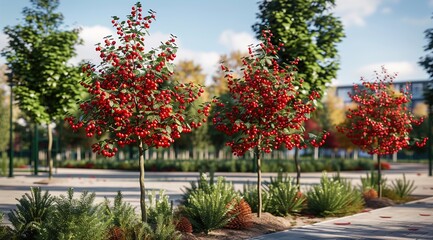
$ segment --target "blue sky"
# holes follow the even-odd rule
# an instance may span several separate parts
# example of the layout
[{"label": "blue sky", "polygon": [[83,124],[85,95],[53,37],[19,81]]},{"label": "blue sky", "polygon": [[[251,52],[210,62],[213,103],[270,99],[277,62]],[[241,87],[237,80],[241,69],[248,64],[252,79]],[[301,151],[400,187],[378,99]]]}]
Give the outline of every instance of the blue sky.
[{"label": "blue sky", "polygon": [[[400,73],[396,81],[411,80],[421,80],[429,78],[424,70],[418,66],[417,62],[424,54],[423,47],[427,42],[424,37],[424,30],[433,26],[432,14],[433,10],[433,0],[337,0],[337,5],[333,12],[342,19],[345,27],[346,38],[338,46],[341,62],[341,67],[337,77],[333,82],[334,85],[348,85],[358,82],[361,76],[368,78],[383,65],[391,71]],[[142,2],[144,10],[152,9],[157,12],[157,19],[150,29],[151,36],[148,44],[155,47],[158,42],[168,39],[169,34],[177,35],[179,44],[178,60],[192,60],[201,65],[205,73],[210,76],[218,66],[218,59],[221,54],[228,53],[233,50],[246,50],[248,45],[256,42],[251,26],[256,22],[256,14],[258,10],[257,0],[218,0],[213,1],[193,0],[176,1],[172,0],[146,0]],[[94,44],[101,41],[102,37],[112,33],[111,22],[111,16],[115,15],[122,18],[129,14],[130,8],[138,0],[61,0],[59,11],[63,13],[66,26],[82,28],[81,36],[85,42],[85,46],[79,46],[77,50],[79,56],[74,62],[85,59],[98,63],[98,59],[94,51]],[[12,26],[18,23],[22,17],[21,10],[26,6],[30,6],[30,0],[0,0],[0,29],[8,25]],[[6,36],[0,32],[0,49],[6,46]],[[0,58],[0,64],[6,61]]]}]

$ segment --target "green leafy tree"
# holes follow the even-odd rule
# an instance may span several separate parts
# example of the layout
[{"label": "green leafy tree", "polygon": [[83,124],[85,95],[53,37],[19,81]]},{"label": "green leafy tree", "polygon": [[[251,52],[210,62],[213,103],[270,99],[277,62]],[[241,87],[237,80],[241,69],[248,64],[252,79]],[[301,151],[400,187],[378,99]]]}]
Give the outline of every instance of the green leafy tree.
[{"label": "green leafy tree", "polygon": [[5,89],[6,89],[7,85],[7,77],[5,73],[6,69],[6,65],[4,65],[0,67],[0,152],[4,151],[7,149],[9,141],[9,130],[10,126],[9,121],[10,112],[9,111],[7,97]]},{"label": "green leafy tree", "polygon": [[[202,69],[200,65],[194,63],[194,61],[188,60],[183,61],[179,61],[176,66],[175,71],[173,74],[173,78],[174,80],[184,84],[194,83],[195,85],[199,85],[204,86],[205,84],[206,75],[202,71]],[[177,154],[177,149],[188,149],[192,158],[194,157],[193,151],[195,147],[200,148],[204,148],[208,145],[208,141],[207,132],[208,126],[205,122],[201,122],[201,127],[192,132],[183,134],[180,138],[176,140],[174,144],[175,151]],[[201,98],[196,101],[187,108],[188,115],[198,115],[199,113],[200,105],[210,100],[209,94],[205,91],[202,95]]]},{"label": "green leafy tree", "polygon": [[66,30],[62,27],[63,15],[55,11],[59,5],[59,0],[30,0],[33,8],[25,7],[23,11],[24,18],[23,22],[15,26],[8,26],[4,28],[4,32],[9,38],[8,46],[2,51],[2,56],[6,57],[8,67],[13,71],[15,88],[14,92],[20,108],[35,124],[47,124],[48,134],[48,142],[47,161],[49,165],[49,178],[52,177],[53,162],[51,158],[52,134],[51,123],[63,118],[70,106],[75,103],[80,94],[79,73],[78,68],[67,64],[68,60],[76,55],[74,47],[80,42],[78,29]]},{"label": "green leafy tree", "polygon": [[336,77],[339,66],[339,59],[336,44],[342,41],[344,35],[343,26],[340,20],[330,11],[335,5],[335,0],[263,0],[259,6],[258,21],[253,26],[256,36],[260,38],[262,30],[267,29],[271,30],[274,34],[273,45],[282,42],[286,45],[277,51],[282,62],[289,63],[298,57],[301,60],[297,66],[300,76],[305,80],[304,87],[316,89],[323,96],[326,86]]}]

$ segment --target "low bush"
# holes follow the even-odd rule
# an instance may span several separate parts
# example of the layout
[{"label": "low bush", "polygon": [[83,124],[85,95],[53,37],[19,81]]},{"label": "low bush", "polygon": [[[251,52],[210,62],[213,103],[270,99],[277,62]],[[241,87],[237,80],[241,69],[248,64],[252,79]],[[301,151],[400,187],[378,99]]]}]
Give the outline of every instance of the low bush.
[{"label": "low bush", "polygon": [[302,209],[305,199],[299,191],[299,186],[295,184],[291,178],[283,175],[280,171],[276,179],[272,178],[270,183],[268,186],[269,202],[266,206],[266,211],[274,215],[281,216],[286,216],[290,214],[299,213]]},{"label": "low bush", "polygon": [[[79,198],[75,198],[73,189],[69,189],[66,194],[59,197],[53,197],[46,191],[43,195],[40,188],[31,188],[30,194],[26,193],[22,198],[18,200],[17,209],[12,210],[8,215],[13,227],[11,228],[0,226],[0,239],[103,239],[108,239],[112,240],[121,239],[147,239],[151,240],[158,239],[176,240],[181,238],[180,232],[176,231],[171,207],[167,197],[162,191],[157,200],[155,194],[150,194],[148,207],[149,219],[149,223],[145,223],[141,222],[135,212],[135,208],[128,203],[122,202],[122,196],[120,192],[116,195],[113,206],[108,199],[99,204],[95,203],[95,193],[83,192]],[[0,220],[3,220],[3,215],[0,213]]]},{"label": "low bush", "polygon": [[[209,159],[205,159],[201,160],[197,159],[181,160],[155,160],[149,159],[147,162],[147,169],[150,171],[169,171],[192,172],[255,172],[255,167],[251,159],[229,159],[225,160]],[[374,168],[374,164],[372,160],[368,159],[354,160],[349,159],[341,160],[310,160],[304,159],[300,161],[302,172],[311,172],[347,170],[370,170]],[[123,160],[99,159],[94,161],[75,161],[69,160],[60,162],[58,166],[69,168],[84,168],[107,169],[134,170],[139,170],[138,161],[134,160]],[[296,168],[292,160],[283,159],[265,159],[262,163],[262,172],[277,172],[281,170],[288,172],[294,172]]]},{"label": "low bush", "polygon": [[8,214],[9,220],[12,224],[13,228],[13,232],[10,234],[15,236],[20,239],[35,239],[41,235],[42,225],[49,220],[54,210],[53,206],[55,199],[54,197],[50,195],[47,190],[43,195],[41,188],[30,188],[30,194],[26,193],[23,195],[21,199],[17,199],[18,203],[14,209]]},{"label": "low bush", "polygon": [[[252,212],[258,212],[258,197],[257,199],[258,193],[257,184],[254,184],[248,183],[243,185],[243,190],[241,193],[242,198],[248,203],[251,208]],[[262,192],[262,211],[267,211],[269,203],[269,196],[268,189],[263,187]]]},{"label": "low bush", "polygon": [[352,187],[349,182],[341,180],[334,180],[327,177],[326,173],[324,173],[321,179],[320,184],[312,187],[307,193],[307,203],[308,211],[321,216],[339,216],[348,214],[354,212],[359,211],[363,206],[363,201],[360,192]]},{"label": "low bush", "polygon": [[101,239],[101,240],[106,239],[110,223],[110,220],[104,212],[103,204],[95,204],[95,193],[90,193],[86,191],[81,194],[79,198],[74,198],[74,192],[71,187],[67,192],[67,194],[55,198],[54,209],[47,219],[47,220],[42,223],[41,232],[42,239],[80,239],[84,240]]},{"label": "low bush", "polygon": [[395,200],[403,200],[408,198],[409,196],[416,188],[414,185],[414,181],[412,180],[407,180],[405,176],[405,174],[403,174],[403,178],[401,179],[396,179],[391,182],[392,183],[392,187],[391,188],[396,195],[398,199]]},{"label": "low bush", "polygon": [[233,200],[239,199],[239,195],[235,191],[232,184],[230,184],[221,177],[220,176],[215,184],[212,179],[208,180],[206,175],[202,173],[197,184],[191,182],[191,188],[187,188],[184,192],[183,202],[184,206],[182,210],[184,215],[188,218],[192,225],[195,232],[203,232],[207,234],[212,230],[225,227],[235,216],[228,213],[234,208]]}]

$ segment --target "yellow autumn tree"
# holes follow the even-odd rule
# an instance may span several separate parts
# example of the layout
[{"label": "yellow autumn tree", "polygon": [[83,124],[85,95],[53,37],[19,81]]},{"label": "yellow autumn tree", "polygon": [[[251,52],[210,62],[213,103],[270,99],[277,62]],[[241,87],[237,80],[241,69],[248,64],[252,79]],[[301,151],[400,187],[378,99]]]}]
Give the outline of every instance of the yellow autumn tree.
[{"label": "yellow autumn tree", "polygon": [[[234,51],[229,54],[225,54],[220,56],[219,62],[223,64],[233,71],[233,77],[236,78],[240,77],[242,73],[241,66],[242,68],[242,58],[248,54],[245,52],[238,51]],[[212,77],[212,83],[209,87],[210,93],[215,96],[220,96],[223,94],[228,92],[227,81],[225,77],[226,73],[219,68],[218,68],[217,72]]]}]

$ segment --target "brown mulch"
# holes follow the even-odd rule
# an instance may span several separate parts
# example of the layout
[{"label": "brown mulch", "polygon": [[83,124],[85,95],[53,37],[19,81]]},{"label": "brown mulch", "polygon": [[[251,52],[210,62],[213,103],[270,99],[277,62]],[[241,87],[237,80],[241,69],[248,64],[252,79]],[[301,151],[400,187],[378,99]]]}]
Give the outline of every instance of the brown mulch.
[{"label": "brown mulch", "polygon": [[[217,240],[221,239],[226,240],[247,239],[271,233],[309,225],[327,220],[333,219],[336,217],[320,217],[304,215],[283,217],[275,216],[269,213],[262,213],[261,219],[257,217],[255,212],[252,219],[252,226],[246,229],[241,230],[225,229],[220,229],[212,231],[207,235],[202,233],[198,234],[183,234],[183,240]],[[365,199],[366,204],[365,209],[376,209],[395,205],[396,203],[390,199],[383,197],[381,198]],[[409,201],[417,198],[412,198],[407,200]]]},{"label": "brown mulch", "polygon": [[207,235],[203,234],[184,234],[182,239],[189,240],[202,240],[207,239],[214,240],[221,239],[225,240],[246,239],[270,233],[287,230],[288,229],[309,225],[326,220],[332,219],[333,218],[328,218],[300,215],[302,216],[295,216],[281,217],[275,216],[269,213],[262,213],[261,219],[257,217],[256,213],[253,213],[252,226],[247,229],[240,230],[226,229],[220,229],[212,231]]}]

